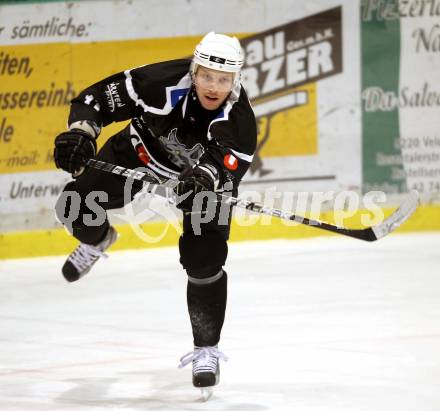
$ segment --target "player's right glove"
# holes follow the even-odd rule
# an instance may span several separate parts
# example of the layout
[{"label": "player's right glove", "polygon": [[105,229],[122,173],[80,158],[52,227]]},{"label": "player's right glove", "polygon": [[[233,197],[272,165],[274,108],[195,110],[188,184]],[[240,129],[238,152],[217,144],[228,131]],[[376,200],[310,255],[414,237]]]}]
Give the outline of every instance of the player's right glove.
[{"label": "player's right glove", "polygon": [[95,138],[85,131],[80,129],[72,129],[58,135],[55,140],[54,158],[56,167],[64,170],[75,175],[79,173],[89,159],[95,156],[97,147]]},{"label": "player's right glove", "polygon": [[177,195],[183,197],[177,205],[175,206],[183,211],[192,212],[194,199],[198,193],[205,191],[214,191],[217,184],[217,178],[218,172],[212,165],[206,164],[202,164],[187,168],[179,175],[179,183],[174,189]]}]

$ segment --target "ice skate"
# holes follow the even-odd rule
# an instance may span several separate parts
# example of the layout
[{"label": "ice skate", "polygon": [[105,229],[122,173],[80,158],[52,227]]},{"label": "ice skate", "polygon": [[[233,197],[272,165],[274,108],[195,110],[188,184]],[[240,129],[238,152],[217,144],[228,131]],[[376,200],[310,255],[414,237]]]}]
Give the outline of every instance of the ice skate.
[{"label": "ice skate", "polygon": [[92,245],[81,243],[68,257],[62,268],[62,272],[66,280],[70,282],[76,281],[89,272],[92,267],[101,256],[106,257],[105,251],[116,241],[118,235],[115,229],[111,226],[110,226],[104,239],[98,245]]},{"label": "ice skate", "polygon": [[202,398],[205,402],[212,396],[213,390],[212,388],[219,383],[220,374],[219,359],[227,361],[227,357],[223,353],[218,350],[217,346],[199,347],[195,346],[194,351],[190,352],[181,358],[179,368],[182,368],[191,362],[193,366],[192,373],[192,380],[194,387],[201,388]]}]

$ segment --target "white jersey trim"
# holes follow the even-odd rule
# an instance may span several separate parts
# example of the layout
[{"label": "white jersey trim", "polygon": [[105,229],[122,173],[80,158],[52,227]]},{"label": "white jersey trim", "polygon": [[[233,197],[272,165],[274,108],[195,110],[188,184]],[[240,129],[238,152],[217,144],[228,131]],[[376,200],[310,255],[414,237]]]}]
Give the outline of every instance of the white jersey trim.
[{"label": "white jersey trim", "polygon": [[249,155],[242,153],[236,151],[230,148],[229,149],[234,155],[242,160],[243,160],[250,163],[252,162],[254,155]]},{"label": "white jersey trim", "polygon": [[189,93],[187,93],[185,97],[184,101],[182,105],[182,117],[185,118],[187,103],[188,103],[188,99]]},{"label": "white jersey trim", "polygon": [[229,113],[231,110],[233,106],[239,99],[239,97],[241,89],[241,85],[239,84],[234,86],[228,99],[223,110],[223,115],[220,117],[218,117],[211,122],[208,128],[207,136],[209,141],[213,139],[213,138],[210,131],[211,126],[216,122],[223,121],[227,121],[229,118]]},{"label": "white jersey trim", "polygon": [[[232,109],[234,104],[238,101],[241,89],[240,83],[234,87],[229,98],[228,99],[223,110],[223,115],[213,120],[210,124],[208,130],[207,137],[208,135],[208,140],[212,140],[213,138],[210,132],[210,129],[213,123],[221,121],[227,121],[229,118],[229,114]],[[229,148],[230,151],[238,158],[247,162],[251,163],[254,156],[241,153]]]},{"label": "white jersey trim", "polygon": [[[190,74],[188,73],[183,77],[180,80],[177,84],[178,85],[166,87],[166,102],[163,108],[158,108],[151,106],[149,106],[139,97],[134,88],[131,74],[131,70],[126,70],[124,73],[126,77],[125,85],[128,93],[130,97],[136,104],[141,106],[145,112],[150,112],[154,114],[162,115],[166,115],[170,113],[176,104],[183,96],[187,94],[191,86],[192,82]],[[173,101],[173,92],[179,91],[183,92],[176,95],[176,100]]]}]

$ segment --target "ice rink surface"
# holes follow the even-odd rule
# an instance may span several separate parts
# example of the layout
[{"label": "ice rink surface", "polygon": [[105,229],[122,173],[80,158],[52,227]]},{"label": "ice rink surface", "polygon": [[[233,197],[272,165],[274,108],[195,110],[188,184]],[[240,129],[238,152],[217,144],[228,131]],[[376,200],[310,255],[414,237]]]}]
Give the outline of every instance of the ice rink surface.
[{"label": "ice rink surface", "polygon": [[177,369],[178,359],[193,347],[186,307],[186,278],[179,265],[177,248],[116,252],[98,263],[92,272],[77,283],[69,284],[62,279],[60,270],[64,257],[0,261],[0,411],[69,410],[120,410],[298,411],[367,410],[440,411],[440,234],[394,234],[373,244],[335,236],[308,240],[232,243],[228,260],[229,290],[227,316],[220,347],[230,360],[221,364],[221,382],[210,401],[203,404],[199,391],[191,386],[191,368]]}]

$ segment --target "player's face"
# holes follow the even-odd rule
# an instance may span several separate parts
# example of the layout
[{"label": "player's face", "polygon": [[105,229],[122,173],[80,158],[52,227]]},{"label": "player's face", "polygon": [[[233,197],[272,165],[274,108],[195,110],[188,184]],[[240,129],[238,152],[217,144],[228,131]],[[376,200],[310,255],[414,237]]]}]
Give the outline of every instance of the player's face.
[{"label": "player's face", "polygon": [[198,98],[203,108],[210,110],[215,110],[221,106],[231,91],[233,84],[233,73],[219,71],[199,66],[194,78],[195,88]]}]

